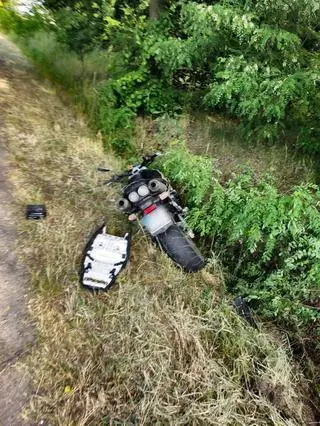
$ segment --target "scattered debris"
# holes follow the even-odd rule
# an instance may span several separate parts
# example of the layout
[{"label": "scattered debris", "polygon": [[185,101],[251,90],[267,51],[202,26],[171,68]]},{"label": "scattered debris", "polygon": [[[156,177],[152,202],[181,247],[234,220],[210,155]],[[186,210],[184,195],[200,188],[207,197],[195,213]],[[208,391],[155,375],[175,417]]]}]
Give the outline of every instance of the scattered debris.
[{"label": "scattered debris", "polygon": [[26,206],[26,219],[35,220],[43,219],[46,218],[47,214],[46,206],[44,205],[37,205],[31,204]]},{"label": "scattered debris", "polygon": [[111,235],[106,233],[106,226],[104,225],[93,234],[85,248],[84,253],[80,276],[80,283],[85,287],[91,289],[106,290],[110,288],[115,281],[117,276],[125,266],[129,257],[131,242],[131,234],[127,233],[122,237]]}]

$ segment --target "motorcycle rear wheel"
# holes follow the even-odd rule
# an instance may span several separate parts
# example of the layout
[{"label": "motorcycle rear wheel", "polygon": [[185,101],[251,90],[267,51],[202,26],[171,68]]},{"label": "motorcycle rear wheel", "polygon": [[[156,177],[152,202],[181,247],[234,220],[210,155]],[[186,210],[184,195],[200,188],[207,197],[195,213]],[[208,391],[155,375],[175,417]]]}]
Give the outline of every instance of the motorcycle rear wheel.
[{"label": "motorcycle rear wheel", "polygon": [[156,240],[160,246],[174,262],[182,267],[185,271],[190,272],[194,272],[198,271],[204,267],[205,263],[204,259],[195,245],[190,238],[187,237],[180,228],[176,225],[172,225],[164,232],[156,236]]}]

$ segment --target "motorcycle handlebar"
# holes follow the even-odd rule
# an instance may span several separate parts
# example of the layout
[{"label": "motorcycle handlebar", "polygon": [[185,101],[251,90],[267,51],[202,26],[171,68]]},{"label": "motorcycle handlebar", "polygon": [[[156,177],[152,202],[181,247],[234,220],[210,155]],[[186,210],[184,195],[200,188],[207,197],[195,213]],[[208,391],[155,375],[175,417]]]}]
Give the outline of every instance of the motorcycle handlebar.
[{"label": "motorcycle handlebar", "polygon": [[[104,184],[105,185],[109,185],[113,183],[119,182],[122,179],[126,177],[130,176],[130,171],[117,175],[113,175],[110,179],[105,181]],[[142,161],[141,166],[145,166],[152,163],[155,159],[156,158],[160,156],[162,154],[159,152],[155,152],[157,153],[148,156],[144,156]],[[111,170],[103,168],[102,168],[98,168],[99,171],[104,171],[106,172]]]}]

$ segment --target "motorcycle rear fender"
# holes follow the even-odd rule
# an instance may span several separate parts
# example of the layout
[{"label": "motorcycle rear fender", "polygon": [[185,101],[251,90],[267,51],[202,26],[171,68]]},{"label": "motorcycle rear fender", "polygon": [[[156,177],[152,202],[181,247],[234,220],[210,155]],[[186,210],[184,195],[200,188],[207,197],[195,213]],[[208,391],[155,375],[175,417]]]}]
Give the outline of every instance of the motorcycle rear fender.
[{"label": "motorcycle rear fender", "polygon": [[160,205],[154,210],[148,214],[143,216],[142,222],[146,230],[153,236],[155,236],[161,233],[166,231],[174,222],[172,216],[164,206]]}]

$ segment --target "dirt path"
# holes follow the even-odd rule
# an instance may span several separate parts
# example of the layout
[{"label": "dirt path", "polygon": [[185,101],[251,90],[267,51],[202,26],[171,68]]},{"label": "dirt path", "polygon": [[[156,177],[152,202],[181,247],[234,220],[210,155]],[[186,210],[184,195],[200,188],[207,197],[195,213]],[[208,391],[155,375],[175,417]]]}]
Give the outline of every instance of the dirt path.
[{"label": "dirt path", "polygon": [[9,171],[9,161],[7,149],[8,140],[5,116],[8,106],[12,100],[11,93],[11,86],[14,85],[15,79],[23,76],[30,66],[22,56],[16,47],[0,34],[0,426],[15,426],[26,424],[20,416],[22,409],[29,399],[31,393],[29,380],[23,371],[19,369],[17,364],[21,357],[26,354],[33,340],[33,330],[27,313],[28,287],[27,271],[18,261],[14,253],[16,236],[16,220],[20,219],[15,213],[15,205],[8,177]]}]

